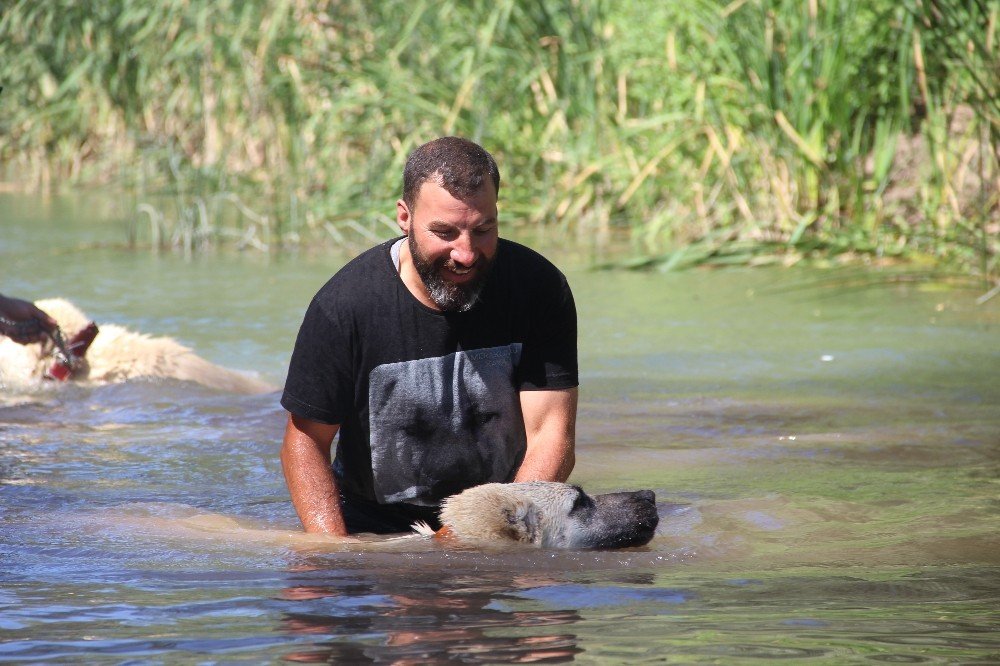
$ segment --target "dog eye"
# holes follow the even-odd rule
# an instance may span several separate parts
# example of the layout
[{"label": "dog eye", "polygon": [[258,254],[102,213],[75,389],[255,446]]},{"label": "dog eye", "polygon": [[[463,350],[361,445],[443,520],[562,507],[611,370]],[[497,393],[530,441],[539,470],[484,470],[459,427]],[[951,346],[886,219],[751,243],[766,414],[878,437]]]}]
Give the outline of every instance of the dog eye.
[{"label": "dog eye", "polygon": [[580,511],[589,510],[594,504],[592,499],[586,494],[581,489],[578,493],[570,510],[570,514]]}]

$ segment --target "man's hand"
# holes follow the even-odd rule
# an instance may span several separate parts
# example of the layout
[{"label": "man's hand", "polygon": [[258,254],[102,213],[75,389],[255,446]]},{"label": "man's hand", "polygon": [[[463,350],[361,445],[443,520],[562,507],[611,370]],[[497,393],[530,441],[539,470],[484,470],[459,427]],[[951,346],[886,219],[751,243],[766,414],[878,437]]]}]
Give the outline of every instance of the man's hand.
[{"label": "man's hand", "polygon": [[575,431],[578,391],[575,387],[571,389],[526,391],[519,392],[527,439],[527,448],[525,457],[515,477],[514,482],[531,481],[553,481],[566,482],[575,464]]},{"label": "man's hand", "polygon": [[331,444],[340,426],[319,423],[290,414],[287,424],[280,456],[287,485],[295,508],[306,532],[331,534],[341,536],[348,535],[340,508],[340,495],[331,467]]},{"label": "man's hand", "polygon": [[57,329],[57,323],[47,314],[28,301],[14,298],[10,298],[0,295],[0,334],[9,337],[15,342],[25,344],[42,341]]}]

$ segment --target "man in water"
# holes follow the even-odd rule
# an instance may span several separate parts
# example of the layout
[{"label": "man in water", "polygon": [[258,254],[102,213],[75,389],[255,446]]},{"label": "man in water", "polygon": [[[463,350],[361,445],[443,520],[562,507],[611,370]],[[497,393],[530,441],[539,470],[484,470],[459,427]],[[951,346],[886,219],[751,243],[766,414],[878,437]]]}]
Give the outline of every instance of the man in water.
[{"label": "man in water", "polygon": [[[349,262],[313,297],[298,334],[281,403],[290,412],[280,456],[292,501],[306,530],[341,535],[356,532],[405,532],[416,519],[436,526],[439,503],[443,498],[480,483],[536,480],[565,481],[573,468],[578,383],[575,303],[565,277],[542,256],[521,245],[498,238],[497,196],[501,179],[494,158],[476,143],[446,136],[419,147],[408,157],[403,176],[403,197],[397,201],[397,222],[405,236],[376,246]],[[336,455],[331,466],[331,445],[339,432]]]}]

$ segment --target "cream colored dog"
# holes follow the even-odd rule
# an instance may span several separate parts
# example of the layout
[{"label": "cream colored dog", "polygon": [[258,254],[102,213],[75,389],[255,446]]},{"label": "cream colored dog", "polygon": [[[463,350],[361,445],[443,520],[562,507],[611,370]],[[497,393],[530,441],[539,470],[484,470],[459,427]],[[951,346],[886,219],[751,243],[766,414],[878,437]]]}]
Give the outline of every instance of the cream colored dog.
[{"label": "cream colored dog", "polygon": [[[99,331],[72,377],[73,381],[86,381],[100,383],[115,383],[138,378],[165,378],[189,381],[220,390],[250,394],[273,391],[275,387],[255,378],[211,363],[169,337],[140,334],[114,324],[99,324]],[[7,385],[28,384],[41,381],[53,361],[51,345],[38,344],[21,345],[0,336],[0,381]],[[34,304],[55,319],[66,339],[70,339],[90,323],[90,319],[73,304],[63,299],[45,299]]]},{"label": "cream colored dog", "polygon": [[440,516],[442,528],[435,533],[426,523],[413,526],[418,533],[443,538],[454,538],[460,541],[483,543],[513,541],[551,548],[584,549],[611,549],[645,545],[653,538],[658,519],[654,492],[647,490],[604,494],[591,497],[577,486],[554,482],[529,482],[525,483],[489,483],[468,489],[444,500]]}]

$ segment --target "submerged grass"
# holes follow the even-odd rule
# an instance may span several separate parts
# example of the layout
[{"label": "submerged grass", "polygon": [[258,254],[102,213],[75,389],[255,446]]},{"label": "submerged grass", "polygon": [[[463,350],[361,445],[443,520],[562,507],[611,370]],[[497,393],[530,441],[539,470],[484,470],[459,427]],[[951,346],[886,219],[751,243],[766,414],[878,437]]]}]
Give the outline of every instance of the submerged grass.
[{"label": "submerged grass", "polygon": [[694,264],[794,262],[804,257],[929,257],[995,281],[1000,230],[997,0],[945,3],[934,0],[687,0],[681,4],[559,0],[450,3],[346,0],[164,0],[113,0],[96,5],[60,0],[13,0],[0,16],[0,158],[8,183],[44,189],[68,183],[112,182],[124,185],[134,198],[132,242],[192,250],[224,242],[261,249],[323,241],[343,245],[385,236],[404,158],[415,145],[441,134],[462,134],[485,144],[504,165],[504,217],[514,225],[548,225],[595,245],[625,236],[630,258],[610,262],[617,266],[676,268]]}]

